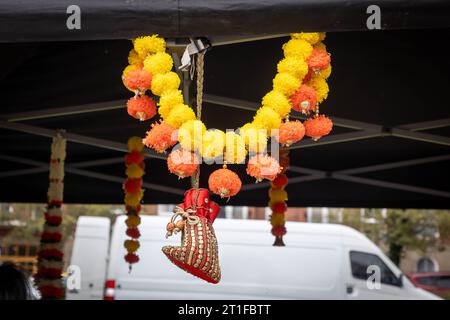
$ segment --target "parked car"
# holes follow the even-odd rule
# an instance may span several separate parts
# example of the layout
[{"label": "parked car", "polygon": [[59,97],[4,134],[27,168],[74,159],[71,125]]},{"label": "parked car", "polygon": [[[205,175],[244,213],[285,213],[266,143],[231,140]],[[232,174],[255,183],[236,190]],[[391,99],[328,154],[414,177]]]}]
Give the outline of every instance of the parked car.
[{"label": "parked car", "polygon": [[[141,260],[129,270],[129,266],[124,260],[125,250],[123,246],[126,235],[125,216],[118,217],[110,235],[110,219],[98,217],[82,217],[78,219],[71,264],[78,266],[81,271],[81,289],[67,292],[67,299],[275,299],[438,299],[435,295],[414,286],[374,243],[358,231],[342,225],[288,222],[284,248],[271,246],[274,240],[267,221],[218,219],[213,223],[219,243],[219,259],[222,271],[222,279],[219,284],[213,285],[196,278],[173,265],[161,251],[161,246],[180,243],[180,236],[174,236],[165,240],[165,230],[169,217],[142,215],[141,220],[141,245],[138,251]],[[379,271],[379,287],[373,288],[367,283],[369,266],[376,266]]]},{"label": "parked car", "polygon": [[428,291],[445,298],[450,299],[450,272],[429,272],[425,273],[410,273],[406,275],[416,287],[421,288]]}]

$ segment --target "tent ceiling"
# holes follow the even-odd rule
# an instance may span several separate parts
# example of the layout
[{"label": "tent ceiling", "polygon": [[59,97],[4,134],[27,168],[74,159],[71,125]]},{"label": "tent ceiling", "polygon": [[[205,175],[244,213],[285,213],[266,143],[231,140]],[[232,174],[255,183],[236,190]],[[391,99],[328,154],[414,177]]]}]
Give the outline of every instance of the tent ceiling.
[{"label": "tent ceiling", "polygon": [[[449,208],[450,188],[448,165],[450,161],[450,118],[447,95],[450,64],[444,50],[429,50],[431,46],[448,37],[450,32],[445,29],[429,31],[400,31],[329,33],[326,42],[333,57],[333,74],[330,80],[330,96],[320,109],[334,119],[337,126],[331,135],[315,143],[305,140],[292,147],[289,192],[289,206],[331,206],[425,208]],[[131,95],[121,84],[120,76],[130,45],[129,40],[75,42],[0,44],[2,107],[0,125],[0,140],[2,147],[0,154],[0,201],[45,202],[50,138],[54,130],[63,128],[67,131],[68,147],[65,202],[122,203],[121,183],[124,177],[123,158],[127,138],[132,135],[143,136],[149,125],[130,119],[124,109],[124,101]],[[204,120],[210,128],[235,128],[251,117],[261,98],[270,88],[277,61],[281,58],[280,46],[286,38],[275,38],[266,40],[215,47],[206,55]],[[165,161],[148,152],[145,203],[175,203],[180,201],[183,190],[189,187],[188,182],[167,173]],[[230,201],[231,205],[266,205],[268,185],[263,183],[255,184],[244,172],[245,166],[231,166],[241,173],[245,185],[242,192]],[[206,187],[207,175],[218,166],[202,166],[202,185]]]},{"label": "tent ceiling", "polygon": [[0,42],[51,41],[116,39],[129,39],[144,34],[159,33],[166,37],[179,38],[194,36],[207,36],[217,43],[252,38],[257,38],[289,33],[300,28],[304,31],[357,31],[366,30],[367,8],[376,3],[381,9],[381,21],[382,29],[409,29],[450,27],[450,3],[446,0],[379,0],[375,2],[371,0],[230,0],[156,0],[136,1],[114,0],[80,0],[76,2],[81,12],[81,28],[77,30],[69,30],[66,26],[66,21],[69,16],[66,9],[73,3],[57,0],[46,0],[42,1],[28,0],[16,1],[0,0]]}]

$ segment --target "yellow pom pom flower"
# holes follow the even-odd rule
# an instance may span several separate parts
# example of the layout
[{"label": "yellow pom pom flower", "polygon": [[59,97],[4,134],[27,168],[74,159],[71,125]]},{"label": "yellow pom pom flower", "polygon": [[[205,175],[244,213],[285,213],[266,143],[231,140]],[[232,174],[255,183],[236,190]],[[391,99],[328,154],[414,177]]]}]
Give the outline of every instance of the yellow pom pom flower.
[{"label": "yellow pom pom flower", "polygon": [[127,206],[135,207],[139,205],[143,197],[144,192],[142,189],[138,192],[134,193],[126,193],[125,196],[124,201]]},{"label": "yellow pom pom flower", "polygon": [[223,151],[225,146],[225,134],[222,130],[212,129],[206,131],[203,135],[201,149],[200,151],[203,158],[208,159],[213,159],[223,155]]},{"label": "yellow pom pom flower", "polygon": [[137,52],[133,49],[131,50],[130,51],[128,57],[128,63],[131,65],[140,65],[144,62],[143,61],[139,56]]},{"label": "yellow pom pom flower", "polygon": [[248,123],[243,126],[239,129],[239,134],[244,140],[249,152],[260,153],[264,152],[267,146],[267,130],[258,128],[252,123]]},{"label": "yellow pom pom flower", "polygon": [[137,251],[139,249],[140,245],[139,241],[137,240],[131,240],[129,239],[124,241],[124,246],[126,249],[128,253],[133,253]]},{"label": "yellow pom pom flower", "polygon": [[286,191],[282,189],[271,189],[269,192],[269,197],[271,202],[274,203],[283,202],[288,200],[288,195]]},{"label": "yellow pom pom flower", "polygon": [[151,88],[152,93],[155,95],[160,96],[167,91],[173,90],[177,90],[180,85],[180,79],[176,73],[174,72],[167,72],[167,73],[155,75],[152,79]]},{"label": "yellow pom pom flower", "polygon": [[319,41],[321,41],[325,40],[326,36],[326,33],[324,32],[319,32]]},{"label": "yellow pom pom flower", "polygon": [[225,159],[226,163],[232,164],[236,163],[243,163],[245,160],[247,154],[247,150],[245,148],[245,142],[241,136],[232,131],[227,131],[225,135]]},{"label": "yellow pom pom flower", "polygon": [[166,49],[166,44],[164,39],[159,37],[156,34],[151,36],[147,36],[139,37],[133,40],[134,49],[142,60],[145,59],[148,54],[152,54],[158,52],[164,52]]},{"label": "yellow pom pom flower", "polygon": [[324,79],[328,79],[331,74],[332,70],[331,64],[325,69],[320,71],[319,75]]},{"label": "yellow pom pom flower", "polygon": [[183,148],[188,151],[199,150],[201,146],[202,142],[202,137],[206,130],[206,128],[202,121],[198,120],[188,120],[182,124],[178,131],[178,140]]},{"label": "yellow pom pom flower", "polygon": [[158,105],[159,105],[158,112],[163,119],[167,117],[169,113],[176,105],[183,104],[183,96],[181,91],[179,90],[168,90],[163,93],[160,98]]},{"label": "yellow pom pom flower", "polygon": [[270,108],[265,106],[262,106],[257,112],[254,118],[253,123],[253,124],[256,128],[265,129],[269,131],[273,129],[277,129],[280,127],[281,123],[281,118],[277,112]]},{"label": "yellow pom pom flower", "polygon": [[291,105],[287,97],[282,93],[278,91],[272,90],[263,97],[262,102],[262,106],[266,106],[272,109],[276,112],[277,112],[279,116],[283,118],[289,113],[291,109]]},{"label": "yellow pom pom flower", "polygon": [[283,226],[285,223],[285,215],[283,214],[277,213],[273,213],[271,216],[270,221],[272,226],[276,227],[279,226]]},{"label": "yellow pom pom flower", "polygon": [[328,95],[329,89],[328,85],[326,81],[326,80],[319,76],[313,76],[309,83],[309,85],[313,87],[316,91],[317,95],[317,99],[318,103],[320,103],[326,99]]},{"label": "yellow pom pom flower", "polygon": [[300,80],[288,73],[284,72],[282,73],[278,73],[273,80],[273,86],[274,90],[278,91],[286,95],[286,96],[290,96],[299,88],[301,83]]},{"label": "yellow pom pom flower", "polygon": [[288,57],[293,56],[299,58],[305,59],[309,57],[312,52],[313,48],[311,44],[306,41],[302,39],[292,39],[283,45],[283,49],[285,57]]},{"label": "yellow pom pom flower", "polygon": [[139,216],[135,215],[129,215],[125,221],[128,228],[134,228],[138,227],[141,222],[141,218]]},{"label": "yellow pom pom flower", "polygon": [[165,73],[169,72],[172,68],[173,66],[173,62],[172,58],[168,53],[164,52],[158,52],[154,54],[147,56],[147,57],[144,61],[144,70],[148,71],[149,72],[154,76],[158,74]]},{"label": "yellow pom pom flower", "polygon": [[144,146],[143,142],[141,137],[134,136],[130,138],[129,138],[127,143],[128,147],[128,149],[130,152],[135,151],[141,152],[143,150]]},{"label": "yellow pom pom flower", "polygon": [[294,33],[290,35],[295,39],[300,39],[304,40],[313,45],[320,41],[321,41],[321,36],[319,32],[314,32],[308,33],[303,32],[299,33]]},{"label": "yellow pom pom flower", "polygon": [[315,49],[317,49],[321,50],[326,51],[327,49],[325,44],[321,42],[320,42],[315,45],[314,46]]},{"label": "yellow pom pom flower", "polygon": [[180,104],[176,106],[170,111],[168,116],[164,120],[165,122],[175,128],[179,128],[181,125],[187,121],[196,119],[196,116],[193,110],[188,106],[183,104]]},{"label": "yellow pom pom flower", "polygon": [[126,170],[126,176],[132,179],[134,179],[141,178],[144,174],[145,173],[144,169],[139,166],[136,164],[132,164],[128,166]]},{"label": "yellow pom pom flower", "polygon": [[301,80],[305,77],[308,72],[308,66],[304,59],[298,58],[294,56],[290,56],[292,57],[285,58],[280,61],[277,66],[277,69],[279,73],[288,73],[300,80]]}]

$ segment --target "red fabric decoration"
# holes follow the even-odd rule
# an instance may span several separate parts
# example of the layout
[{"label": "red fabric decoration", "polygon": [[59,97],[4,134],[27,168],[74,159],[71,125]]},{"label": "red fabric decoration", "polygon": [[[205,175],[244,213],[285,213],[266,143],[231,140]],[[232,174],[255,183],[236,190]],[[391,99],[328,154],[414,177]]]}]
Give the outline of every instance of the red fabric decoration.
[{"label": "red fabric decoration", "polygon": [[182,235],[186,235],[182,239],[181,246],[166,246],[162,248],[167,257],[176,265],[182,269],[206,281],[214,284],[220,282],[221,274],[218,258],[218,250],[217,241],[212,224],[220,209],[220,207],[209,199],[209,194],[207,189],[190,189],[185,194],[184,203],[177,206],[185,212],[194,210],[194,213],[190,213],[190,218],[191,223],[184,223]]},{"label": "red fabric decoration", "polygon": [[304,122],[305,132],[306,136],[308,136],[312,138],[312,139],[316,141],[322,137],[327,135],[331,132],[333,125],[332,120],[325,116],[325,115],[322,115],[309,119]]},{"label": "red fabric decoration", "polygon": [[279,174],[272,182],[272,187],[280,189],[285,187],[288,183],[288,179],[286,175],[284,174]]},{"label": "red fabric decoration", "polygon": [[228,198],[235,195],[240,191],[242,183],[238,175],[232,171],[226,168],[222,168],[215,171],[209,176],[208,182],[209,188],[212,192],[221,196],[221,198],[227,197]]},{"label": "red fabric decoration", "polygon": [[312,87],[304,84],[290,97],[291,105],[293,109],[304,114],[308,114],[316,110],[317,99],[317,95],[316,90]]},{"label": "red fabric decoration", "polygon": [[124,186],[123,187],[126,193],[136,193],[140,191],[143,183],[142,178],[139,178],[135,179],[128,179],[124,182]]},{"label": "red fabric decoration", "polygon": [[147,132],[147,134],[143,141],[146,146],[153,149],[159,153],[166,152],[167,148],[171,147],[177,143],[177,136],[176,134],[177,130],[168,124],[164,122],[159,122],[161,123],[156,122],[151,125],[151,130]]},{"label": "red fabric decoration", "polygon": [[317,49],[313,49],[313,50],[310,56],[308,57],[307,62],[309,68],[315,71],[318,70],[322,70],[327,68],[330,64],[331,60],[330,56],[325,50]]},{"label": "red fabric decoration", "polygon": [[271,231],[274,236],[276,237],[280,237],[284,236],[287,232],[286,227],[284,226],[280,226],[276,227],[273,227]]},{"label": "red fabric decoration", "polygon": [[127,110],[129,115],[141,121],[144,121],[154,117],[156,114],[156,105],[153,99],[145,95],[139,95],[129,99],[127,103]]},{"label": "red fabric decoration", "polygon": [[139,256],[133,253],[129,253],[127,254],[126,254],[124,258],[127,263],[132,264],[137,263],[139,260]]},{"label": "red fabric decoration", "polygon": [[183,149],[179,149],[177,150],[173,150],[169,155],[167,161],[169,171],[174,174],[182,178],[188,177],[192,175],[197,169],[199,165],[199,162],[197,158],[194,153],[187,151]]},{"label": "red fabric decoration", "polygon": [[123,80],[125,86],[130,89],[133,90],[137,90],[141,92],[145,92],[146,90],[151,88],[152,76],[149,72],[142,69],[140,70],[133,70],[128,72]]},{"label": "red fabric decoration", "polygon": [[305,133],[305,129],[303,125],[300,121],[296,120],[297,121],[287,121],[281,124],[279,128],[279,132],[278,139],[279,143],[285,145],[285,146],[289,146],[294,143],[299,141],[304,137]]},{"label": "red fabric decoration", "polygon": [[267,179],[271,181],[275,179],[275,178],[281,170],[281,168],[278,162],[275,158],[263,154],[259,154],[250,158],[248,162],[247,168],[247,172],[250,176],[255,177],[259,182],[263,179]]},{"label": "red fabric decoration", "polygon": [[135,239],[141,238],[140,237],[141,235],[139,229],[135,228],[127,228],[126,232],[126,236],[127,235],[132,238]]},{"label": "red fabric decoration", "polygon": [[133,164],[141,165],[143,163],[144,159],[144,157],[142,153],[138,151],[132,151],[125,156],[125,160],[126,166]]}]

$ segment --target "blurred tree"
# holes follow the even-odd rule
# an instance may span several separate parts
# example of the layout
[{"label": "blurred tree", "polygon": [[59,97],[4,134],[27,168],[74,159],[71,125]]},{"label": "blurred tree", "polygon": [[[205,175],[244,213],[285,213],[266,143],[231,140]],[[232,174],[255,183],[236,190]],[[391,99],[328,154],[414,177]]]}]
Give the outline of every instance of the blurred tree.
[{"label": "blurred tree", "polygon": [[403,210],[389,209],[385,221],[386,226],[385,235],[385,241],[388,247],[388,255],[395,264],[399,265],[401,261],[402,255],[405,249],[419,249],[424,254],[426,253],[428,248],[435,245],[439,237],[438,228],[438,224],[432,211],[426,210]]}]

